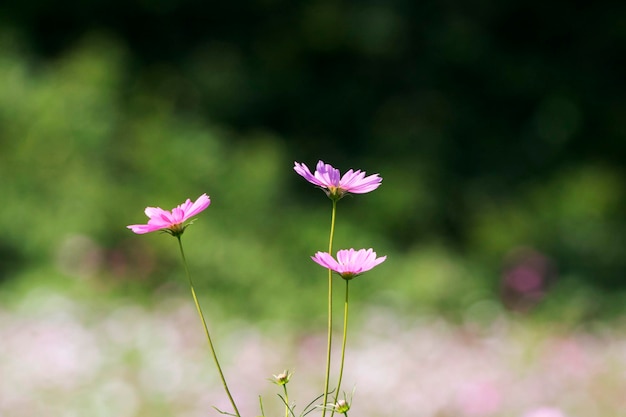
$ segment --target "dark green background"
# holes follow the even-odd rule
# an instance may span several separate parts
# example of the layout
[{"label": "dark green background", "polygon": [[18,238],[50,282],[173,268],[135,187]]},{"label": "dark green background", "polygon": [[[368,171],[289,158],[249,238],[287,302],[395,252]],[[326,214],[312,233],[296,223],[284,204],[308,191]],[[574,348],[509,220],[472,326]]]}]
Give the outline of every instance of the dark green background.
[{"label": "dark green background", "polygon": [[157,289],[180,277],[174,242],[160,236],[130,236],[124,225],[143,221],[142,209],[149,204],[169,208],[207,191],[215,202],[189,231],[190,261],[207,270],[224,305],[233,306],[252,316],[289,309],[304,317],[318,305],[294,298],[323,288],[323,273],[306,258],[325,247],[330,203],[291,170],[294,159],[313,167],[319,158],[343,170],[358,168],[383,176],[383,186],[371,195],[351,197],[340,202],[337,247],[371,247],[390,256],[388,262],[363,279],[363,296],[386,305],[462,312],[481,300],[498,303],[503,297],[500,278],[512,250],[529,247],[550,261],[549,297],[539,297],[552,313],[581,318],[618,311],[625,283],[625,110],[626,5],[615,2],[540,2],[296,1],[264,0],[253,2],[146,1],[135,2],[101,1],[20,2],[8,0],[0,7],[0,133],[3,212],[0,239],[0,277],[7,288],[42,284],[54,274],[61,283],[71,274],[59,266],[59,248],[74,235],[90,238],[99,257],[89,277],[97,286],[127,290],[127,285]]}]

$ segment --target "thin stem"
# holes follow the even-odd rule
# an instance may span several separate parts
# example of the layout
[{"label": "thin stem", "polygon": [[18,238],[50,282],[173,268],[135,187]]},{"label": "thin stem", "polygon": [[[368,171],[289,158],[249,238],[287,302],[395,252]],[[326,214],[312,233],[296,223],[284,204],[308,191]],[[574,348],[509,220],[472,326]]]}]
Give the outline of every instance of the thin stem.
[{"label": "thin stem", "polygon": [[259,394],[259,400],[261,413],[262,417],[265,417],[263,405],[262,398]]},{"label": "thin stem", "polygon": [[283,386],[285,397],[285,417],[289,417],[289,410],[290,412],[289,405],[289,399],[287,389],[287,387],[285,383]]},{"label": "thin stem", "polygon": [[240,414],[228,387],[223,373],[215,351],[214,347],[202,310],[198,301],[193,283],[188,267],[181,240],[180,235],[177,235],[180,250],[184,266],[189,283],[193,299],[201,321],[203,325],[211,353],[215,363],[224,388],[237,417],[240,417]]},{"label": "thin stem", "polygon": [[[339,394],[342,381],[343,370],[344,368],[345,352],[347,337],[348,322],[349,300],[349,280],[345,280],[346,284],[345,298],[344,307],[344,315],[343,336],[341,356],[339,375],[335,396],[334,404],[337,404]],[[331,417],[333,417],[334,413],[334,407],[331,413]]]},{"label": "thin stem", "polygon": [[[327,360],[323,396],[323,405],[327,405],[329,381],[331,359],[332,337],[332,283],[333,285],[332,276],[332,271],[330,268],[328,271],[328,333],[327,356]],[[337,200],[332,199],[332,205],[331,222],[328,253],[332,256],[332,250],[335,224]],[[324,417],[326,413],[326,409],[324,406],[322,414],[322,417]]]}]

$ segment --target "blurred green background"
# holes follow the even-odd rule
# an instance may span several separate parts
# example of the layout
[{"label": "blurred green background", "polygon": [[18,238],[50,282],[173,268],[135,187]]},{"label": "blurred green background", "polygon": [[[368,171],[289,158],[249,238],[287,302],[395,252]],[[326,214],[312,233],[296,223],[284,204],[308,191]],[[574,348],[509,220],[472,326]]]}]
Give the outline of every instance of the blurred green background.
[{"label": "blurred green background", "polygon": [[8,0],[0,7],[0,297],[5,304],[36,288],[53,288],[93,300],[132,297],[147,302],[168,294],[187,291],[174,239],[156,234],[135,236],[124,226],[145,221],[144,206],[169,208],[207,192],[214,202],[184,236],[192,272],[208,305],[246,319],[324,324],[326,275],[308,256],[326,248],[331,202],[292,170],[294,160],[314,167],[319,158],[344,171],[351,168],[382,174],[383,184],[375,193],[344,198],[339,205],[335,247],[372,247],[389,260],[351,287],[360,303],[375,303],[407,314],[436,313],[463,320],[488,320],[508,310],[573,323],[621,315],[626,287],[625,219],[626,101],[626,4],[521,1],[465,3],[392,1],[266,0],[204,3],[190,0],[20,2]]}]

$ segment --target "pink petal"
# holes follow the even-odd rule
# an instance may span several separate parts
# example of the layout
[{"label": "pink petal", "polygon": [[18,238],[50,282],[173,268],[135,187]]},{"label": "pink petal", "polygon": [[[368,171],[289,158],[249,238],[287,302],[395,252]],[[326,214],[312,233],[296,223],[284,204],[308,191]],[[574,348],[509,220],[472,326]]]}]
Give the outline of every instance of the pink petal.
[{"label": "pink petal", "polygon": [[318,162],[316,171],[314,175],[325,187],[338,187],[340,180],[340,172],[329,164],[325,164],[322,160],[318,161]]},{"label": "pink petal", "polygon": [[188,208],[185,210],[184,221],[194,216],[204,210],[209,206],[211,202],[209,196],[204,193]]},{"label": "pink petal", "polygon": [[179,205],[174,209],[172,210],[178,209],[184,212],[188,211],[191,207],[193,203],[192,202],[189,198],[185,202]]},{"label": "pink petal", "polygon": [[305,164],[301,164],[297,162],[295,162],[294,169],[297,173],[303,177],[308,181],[313,184],[324,188],[325,184],[318,179],[317,180],[316,176],[311,173],[309,169]]},{"label": "pink petal", "polygon": [[[184,209],[179,206],[171,210],[172,211],[170,217],[170,223],[173,225],[182,223],[185,219],[185,213]],[[191,201],[187,200],[187,204],[191,205]]]},{"label": "pink petal", "polygon": [[165,212],[164,210],[158,207],[147,207],[144,211],[146,215],[150,218],[152,218],[160,215]]},{"label": "pink petal", "polygon": [[159,230],[163,227],[156,227],[152,225],[145,225],[141,224],[143,225],[130,225],[126,227],[130,229],[135,233],[139,234],[143,234],[151,232],[158,230]]},{"label": "pink petal", "polygon": [[339,264],[335,261],[331,255],[325,252],[316,252],[315,256],[311,257],[313,261],[326,268],[333,269],[331,270],[337,271],[337,268],[339,268]]},{"label": "pink petal", "polygon": [[338,187],[340,180],[340,172],[329,164],[327,164],[320,160],[317,164],[316,170],[314,174],[312,174],[306,165],[295,162],[294,170],[308,181],[318,186],[323,188]]},{"label": "pink petal", "polygon": [[340,183],[342,188],[349,192],[358,194],[361,193],[366,193],[374,190],[380,186],[382,179],[379,174],[375,174],[365,177],[366,173],[359,170],[353,173],[353,170],[349,170],[341,179]]},{"label": "pink petal", "polygon": [[353,248],[345,250],[339,250],[337,253],[337,262],[329,253],[319,252],[312,258],[315,262],[336,272],[343,276],[347,274],[355,276],[371,269],[386,260],[386,256],[376,258],[376,253],[371,249],[361,249],[356,252]]},{"label": "pink petal", "polygon": [[350,263],[354,253],[354,249],[350,249],[348,250],[339,250],[337,253],[337,261],[342,265],[346,265]]},{"label": "pink petal", "polygon": [[193,204],[189,198],[184,203],[169,211],[164,210],[158,207],[147,207],[144,211],[149,218],[148,224],[143,225],[131,225],[127,227],[136,233],[141,234],[164,229],[169,229],[182,223],[186,220],[204,210],[210,204],[210,200],[206,193],[198,198]]}]

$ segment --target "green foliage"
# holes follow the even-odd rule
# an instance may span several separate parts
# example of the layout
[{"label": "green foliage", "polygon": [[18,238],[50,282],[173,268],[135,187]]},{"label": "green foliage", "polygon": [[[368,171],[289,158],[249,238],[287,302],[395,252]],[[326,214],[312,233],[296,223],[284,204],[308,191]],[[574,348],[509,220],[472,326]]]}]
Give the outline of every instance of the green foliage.
[{"label": "green foliage", "polygon": [[[144,222],[143,207],[154,204],[167,209],[207,191],[213,203],[184,234],[185,248],[200,294],[208,303],[250,319],[277,318],[312,324],[326,312],[323,297],[326,273],[308,259],[318,250],[326,250],[330,205],[323,193],[303,181],[292,170],[294,158],[311,165],[337,150],[322,146],[308,151],[304,161],[278,133],[259,128],[242,130],[209,121],[201,113],[202,101],[187,100],[182,74],[173,68],[154,66],[138,75],[130,69],[134,63],[123,42],[102,34],[87,35],[56,58],[43,60],[29,53],[13,32],[0,33],[0,194],[2,198],[0,272],[7,291],[22,292],[49,279],[69,286],[86,285],[101,294],[186,291],[173,238],[156,234],[140,238],[124,228],[127,224]],[[620,212],[625,200],[621,173],[610,164],[574,161],[564,169],[511,186],[506,193],[494,176],[449,179],[449,160],[403,153],[397,155],[343,155],[329,161],[344,170],[351,167],[381,173],[384,185],[372,195],[346,197],[339,203],[335,246],[373,247],[389,260],[377,270],[358,279],[352,287],[363,301],[388,305],[406,312],[440,311],[478,317],[499,312],[499,299],[507,254],[519,247],[532,247],[556,265],[556,301],[570,305],[568,317],[587,318],[605,314],[600,295],[582,305],[557,295],[575,292],[583,299],[590,285],[621,290],[626,261],[622,251],[626,225]],[[387,30],[396,17],[372,12],[360,16],[381,31],[380,44],[355,39],[368,55],[382,54],[395,35]],[[378,132],[393,141],[395,126],[407,132],[402,101],[386,104],[389,118]],[[207,70],[204,88],[211,91],[237,81],[217,79],[206,58],[199,59],[188,68],[199,77]],[[444,140],[437,126],[418,125],[419,133]],[[448,144],[430,144],[427,155],[446,154]],[[542,130],[561,129],[541,115]],[[441,112],[452,111],[434,95],[425,104],[441,103]],[[558,107],[559,100],[545,107],[548,113]],[[222,65],[238,65],[236,55]],[[545,309],[558,317],[558,308]],[[228,106],[238,106],[236,96]],[[450,187],[464,190],[450,193]]]}]

